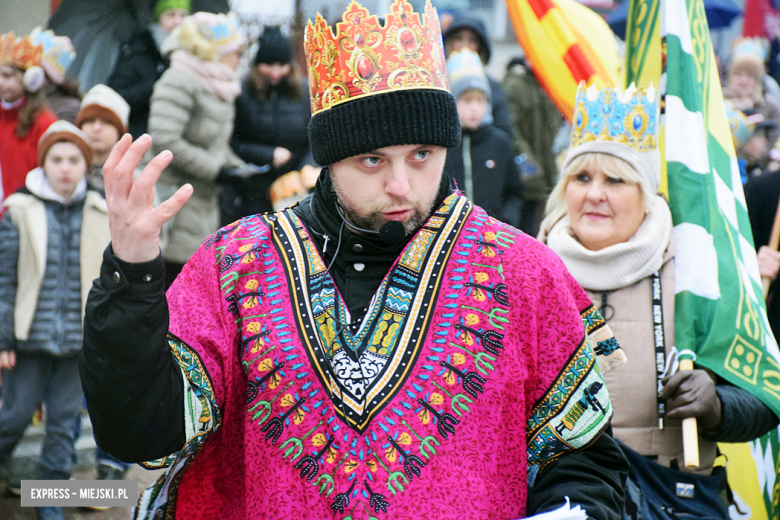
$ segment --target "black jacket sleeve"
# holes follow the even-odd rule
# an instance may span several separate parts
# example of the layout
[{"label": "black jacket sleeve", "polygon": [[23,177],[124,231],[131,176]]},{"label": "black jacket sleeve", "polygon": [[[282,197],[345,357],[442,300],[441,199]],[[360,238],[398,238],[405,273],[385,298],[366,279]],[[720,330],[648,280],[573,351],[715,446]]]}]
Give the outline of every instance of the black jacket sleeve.
[{"label": "black jacket sleeve", "polygon": [[715,431],[702,433],[703,437],[711,441],[732,443],[747,442],[762,436],[777,426],[780,421],[772,411],[756,397],[750,393],[728,383],[716,384],[716,392],[721,401],[722,407],[722,421],[719,429]]},{"label": "black jacket sleeve", "polygon": [[82,384],[97,443],[104,450],[125,462],[140,462],[160,458],[180,450],[185,444],[183,375],[166,341],[169,319],[168,306],[164,290],[165,267],[161,256],[150,262],[131,264],[114,257],[110,244],[104,254],[100,277],[94,281],[87,301],[84,328],[84,345],[79,362]]},{"label": "black jacket sleeve", "polygon": [[589,447],[561,456],[558,460],[551,463],[537,476],[534,485],[528,489],[527,509],[528,516],[554,510],[565,504],[565,497],[569,497],[572,506],[579,505],[585,510],[590,518],[598,520],[620,520],[625,499],[624,485],[629,469],[628,463],[620,448],[608,432],[604,432]]}]

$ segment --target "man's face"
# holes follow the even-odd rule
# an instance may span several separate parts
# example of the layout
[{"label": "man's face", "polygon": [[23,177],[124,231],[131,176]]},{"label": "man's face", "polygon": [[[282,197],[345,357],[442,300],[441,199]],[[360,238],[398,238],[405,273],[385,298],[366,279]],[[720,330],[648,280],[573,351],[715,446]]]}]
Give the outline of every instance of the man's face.
[{"label": "man's face", "polygon": [[349,221],[356,226],[377,231],[387,222],[398,221],[403,224],[408,235],[417,230],[431,214],[443,171],[446,155],[445,147],[429,145],[399,145],[379,149],[334,163],[330,169],[332,181],[339,201]]},{"label": "man's face", "polygon": [[444,43],[445,47],[445,53],[448,57],[453,52],[457,52],[465,48],[467,48],[478,54],[481,41],[478,35],[471,29],[465,27],[456,30],[448,36]]},{"label": "man's face", "polygon": [[84,121],[81,125],[81,130],[86,134],[89,139],[89,143],[93,150],[97,154],[102,154],[110,151],[114,145],[118,142],[120,136],[117,128],[107,120],[100,117],[95,117]]},{"label": "man's face", "polygon": [[87,164],[79,147],[69,141],[58,142],[51,146],[46,155],[43,166],[45,175],[53,191],[69,202],[79,183],[86,173]]}]

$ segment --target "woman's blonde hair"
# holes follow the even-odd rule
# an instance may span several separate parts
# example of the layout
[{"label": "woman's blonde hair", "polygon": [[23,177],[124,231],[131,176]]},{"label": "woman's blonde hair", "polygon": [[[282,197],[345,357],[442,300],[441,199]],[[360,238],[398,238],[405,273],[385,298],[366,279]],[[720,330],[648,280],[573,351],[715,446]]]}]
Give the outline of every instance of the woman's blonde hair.
[{"label": "woman's blonde hair", "polygon": [[545,217],[540,227],[542,236],[546,235],[556,222],[568,214],[568,207],[566,199],[566,190],[571,178],[585,171],[601,171],[608,175],[616,177],[629,184],[636,184],[640,186],[642,194],[642,200],[645,208],[649,208],[649,202],[655,194],[651,192],[650,186],[643,176],[638,172],[626,161],[616,156],[600,152],[586,152],[572,159],[562,173],[561,177],[549,196],[545,210]]}]

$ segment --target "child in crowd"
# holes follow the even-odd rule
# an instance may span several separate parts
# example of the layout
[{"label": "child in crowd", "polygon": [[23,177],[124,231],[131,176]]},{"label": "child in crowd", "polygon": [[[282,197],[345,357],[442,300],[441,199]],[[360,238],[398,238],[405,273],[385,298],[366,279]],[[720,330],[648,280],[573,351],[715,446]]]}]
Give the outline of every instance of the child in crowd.
[{"label": "child in crowd", "polygon": [[448,149],[445,170],[452,177],[468,198],[484,208],[491,216],[517,227],[522,205],[522,184],[512,140],[506,133],[492,125],[492,116],[490,112],[490,87],[478,55],[466,48],[449,55],[447,65],[451,91],[456,100],[462,131],[462,141],[459,147]]},{"label": "child in crowd", "polygon": [[33,43],[28,36],[17,38],[12,31],[0,37],[0,201],[5,200],[24,184],[27,173],[37,166],[37,148],[39,140],[48,127],[56,120],[56,116],[46,108],[46,100],[43,89],[45,74],[41,67],[42,47]]},{"label": "child in crowd", "polygon": [[45,80],[43,88],[48,106],[58,119],[75,123],[81,100],[80,86],[77,80],[66,77],[66,72],[76,56],[75,50],[70,39],[66,36],[56,36],[52,30],[43,30],[37,26],[30,35],[30,39],[34,44],[42,46],[43,51],[41,66],[45,72]]},{"label": "child in crowd", "polygon": [[[40,479],[55,480],[70,478],[75,448],[74,425],[81,409],[82,393],[77,361],[82,344],[83,311],[92,282],[99,274],[103,251],[110,241],[106,203],[99,193],[87,189],[86,175],[92,159],[92,151],[83,132],[67,121],[57,121],[41,137],[38,147],[39,167],[29,172],[24,187],[5,201],[6,212],[0,220],[0,322],[0,366],[3,371],[3,405],[0,409],[0,469],[4,469],[9,489],[20,491],[20,480],[11,477],[7,467],[14,449],[41,403],[45,405],[45,437],[42,449]],[[62,519],[62,508],[38,508],[38,518]]]},{"label": "child in crowd", "polygon": [[117,92],[103,84],[97,84],[83,98],[76,120],[76,124],[85,134],[92,149],[93,155],[92,165],[87,175],[87,181],[92,188],[100,191],[104,190],[102,168],[113,147],[122,135],[127,132],[130,110],[130,106]]}]

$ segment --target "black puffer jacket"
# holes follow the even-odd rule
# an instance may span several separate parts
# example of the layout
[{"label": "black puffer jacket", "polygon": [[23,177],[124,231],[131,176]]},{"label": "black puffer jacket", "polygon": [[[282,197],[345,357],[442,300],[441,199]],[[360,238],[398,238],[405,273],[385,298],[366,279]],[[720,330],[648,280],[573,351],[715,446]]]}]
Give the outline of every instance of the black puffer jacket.
[{"label": "black puffer jacket", "polygon": [[[242,82],[242,93],[236,100],[236,115],[231,145],[236,154],[244,161],[260,166],[272,167],[267,173],[257,175],[249,179],[232,181],[224,185],[220,199],[222,226],[244,216],[273,210],[268,195],[268,191],[272,183],[285,173],[300,169],[304,164],[312,162],[310,157],[307,127],[310,117],[310,108],[307,83],[303,81],[300,98],[292,99],[286,79],[271,89],[267,100],[261,101],[255,96],[247,78]],[[276,147],[282,147],[292,151],[292,158],[279,168],[272,168],[273,152]]]},{"label": "black puffer jacket", "polygon": [[134,34],[121,46],[119,55],[112,73],[107,82],[108,86],[118,92],[127,102],[130,106],[129,126],[128,130],[135,140],[146,132],[149,115],[149,102],[154,85],[168,66],[161,55],[153,37],[148,28]]},{"label": "black puffer jacket", "polygon": [[523,188],[520,172],[515,159],[517,155],[511,139],[506,133],[491,125],[484,125],[476,130],[463,130],[461,143],[459,147],[448,149],[445,170],[455,181],[461,190],[478,205],[487,211],[489,215],[511,225],[517,226],[522,205]]},{"label": "black puffer jacket", "polygon": [[15,350],[19,352],[40,352],[60,357],[75,355],[80,351],[82,344],[82,325],[80,271],[80,241],[83,200],[67,205],[52,201],[44,201],[47,220],[47,255],[45,272],[35,312],[27,341],[16,341],[14,336],[14,311],[17,283],[17,263],[19,251],[19,234],[7,211],[0,222],[0,288],[0,350]]}]

